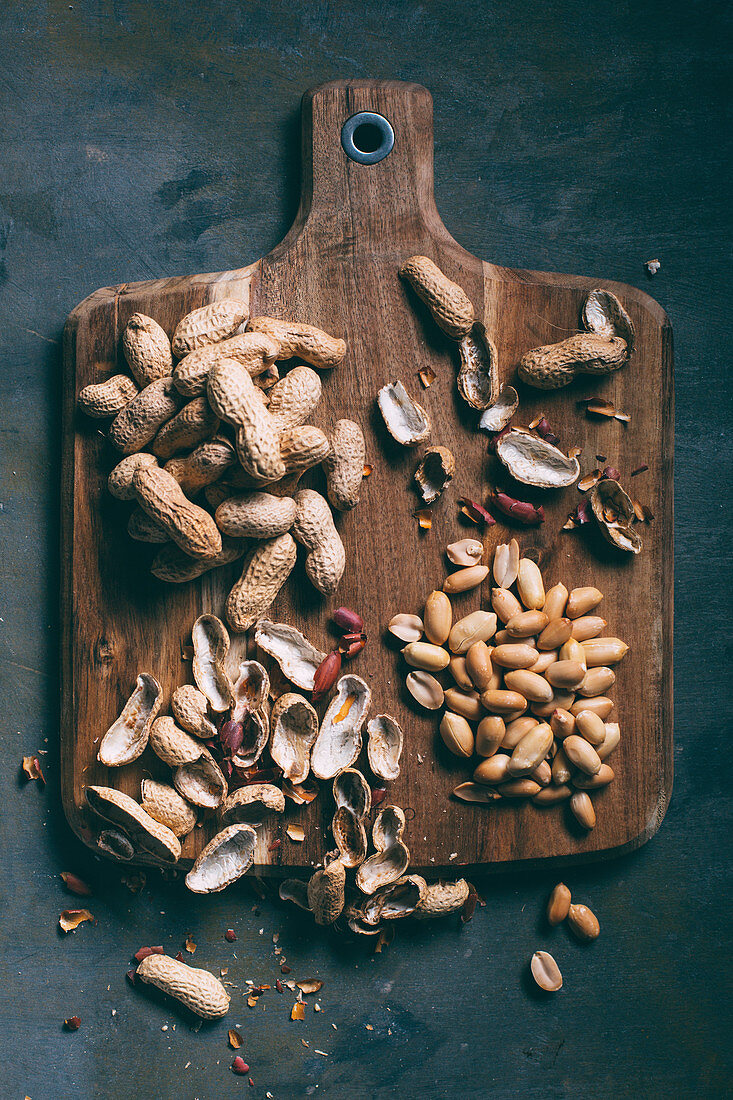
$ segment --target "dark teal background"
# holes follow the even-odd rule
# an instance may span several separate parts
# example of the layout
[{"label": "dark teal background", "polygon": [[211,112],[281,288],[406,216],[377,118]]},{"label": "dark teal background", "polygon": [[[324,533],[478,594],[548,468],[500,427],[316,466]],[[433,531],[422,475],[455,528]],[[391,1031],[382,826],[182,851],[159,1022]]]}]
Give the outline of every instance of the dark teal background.
[{"label": "dark teal background", "polygon": [[[475,1097],[608,1099],[719,1097],[730,1091],[730,989],[731,581],[731,363],[729,36],[724,3],[478,0],[294,2],[78,0],[5,0],[0,13],[0,455],[0,688],[3,765],[0,771],[1,1096],[10,1100],[261,1097]],[[100,285],[241,266],[263,255],[283,237],[298,205],[298,99],[313,84],[347,76],[396,78],[425,83],[435,96],[436,200],[449,231],[474,254],[502,265],[602,276],[649,289],[672,317],[676,352],[676,780],[671,806],[659,835],[636,855],[568,873],[567,881],[601,918],[602,938],[586,949],[542,927],[541,909],[556,874],[520,873],[482,883],[487,906],[462,930],[452,921],[405,931],[381,956],[313,931],[297,913],[256,897],[249,885],[201,900],[151,875],[139,896],[120,883],[120,870],[94,861],[69,834],[58,803],[58,545],[60,342],[64,318],[77,302]],[[271,938],[275,932],[296,977],[321,976],[323,1011],[291,1024],[288,997],[267,993],[256,1009],[236,1007],[225,1022],[192,1033],[173,1011],[131,989],[124,979],[130,954],[144,943],[161,943],[174,954],[190,932],[200,965],[229,966],[230,980],[273,984],[279,972]],[[59,937],[57,914],[76,900],[63,892],[57,872],[74,869],[93,882],[96,925]],[[526,963],[538,946],[555,953],[566,983],[555,999],[539,999],[526,979]],[[255,1088],[230,1073],[226,1029],[240,1023]],[[48,788],[18,781],[20,757],[42,748]],[[63,1033],[62,1020],[73,1013],[83,1017],[78,1033]],[[643,261],[659,257],[662,271],[648,281]],[[237,929],[237,944],[223,942],[226,927]]]}]

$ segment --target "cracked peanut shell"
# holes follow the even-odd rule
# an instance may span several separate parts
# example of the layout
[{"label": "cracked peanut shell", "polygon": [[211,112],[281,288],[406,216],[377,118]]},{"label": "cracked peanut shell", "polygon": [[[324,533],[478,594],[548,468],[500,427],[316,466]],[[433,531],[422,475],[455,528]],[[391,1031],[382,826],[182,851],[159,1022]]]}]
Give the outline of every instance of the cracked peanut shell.
[{"label": "cracked peanut shell", "polygon": [[106,766],[117,767],[131,763],[141,755],[148,743],[151,728],[162,704],[162,687],[154,677],[146,672],[138,675],[135,688],[127,701],[121,713],[108,729],[101,741],[97,755],[97,759]]},{"label": "cracked peanut shell", "polygon": [[302,784],[308,777],[310,770],[310,753],[318,733],[318,716],[312,705],[302,696],[296,693],[288,692],[279,697],[273,705],[271,716],[272,733],[270,747],[270,753],[275,764],[282,769],[284,777],[296,785]]},{"label": "cracked peanut shell", "polygon": [[570,486],[576,482],[580,474],[580,465],[577,458],[570,458],[555,446],[538,437],[519,429],[512,429],[496,441],[496,454],[502,464],[514,479],[524,484],[550,489]]},{"label": "cracked peanut shell", "polygon": [[90,808],[100,817],[122,831],[136,848],[140,848],[164,863],[175,863],[179,859],[181,851],[180,842],[172,831],[155,820],[131,797],[115,789],[96,785],[85,787],[84,793]]},{"label": "cracked peanut shell", "polygon": [[346,674],[337,681],[335,694],[328,706],[311,754],[311,768],[315,776],[320,779],[332,778],[345,768],[351,767],[358,757],[362,743],[362,729],[371,703],[371,690],[364,680],[352,674]]}]

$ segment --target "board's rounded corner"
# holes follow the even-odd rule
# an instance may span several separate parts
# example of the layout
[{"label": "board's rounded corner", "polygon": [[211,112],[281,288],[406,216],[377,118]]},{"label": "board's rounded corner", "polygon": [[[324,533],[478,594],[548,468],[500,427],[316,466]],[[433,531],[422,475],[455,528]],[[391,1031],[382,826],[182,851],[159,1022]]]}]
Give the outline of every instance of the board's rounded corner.
[{"label": "board's rounded corner", "polygon": [[64,338],[66,339],[75,332],[82,318],[92,313],[100,306],[112,301],[119,295],[125,284],[99,288],[92,292],[80,301],[69,313],[64,324]]}]

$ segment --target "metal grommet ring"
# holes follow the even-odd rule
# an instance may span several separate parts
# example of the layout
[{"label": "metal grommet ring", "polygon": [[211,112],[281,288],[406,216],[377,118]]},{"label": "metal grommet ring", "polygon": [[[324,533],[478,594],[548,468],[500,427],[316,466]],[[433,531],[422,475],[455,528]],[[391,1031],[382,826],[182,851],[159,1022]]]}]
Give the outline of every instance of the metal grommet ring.
[{"label": "metal grommet ring", "polygon": [[341,134],[341,144],[347,156],[355,162],[366,165],[376,164],[389,155],[394,145],[394,131],[389,121],[380,114],[372,112],[359,112],[348,119],[343,126]]}]

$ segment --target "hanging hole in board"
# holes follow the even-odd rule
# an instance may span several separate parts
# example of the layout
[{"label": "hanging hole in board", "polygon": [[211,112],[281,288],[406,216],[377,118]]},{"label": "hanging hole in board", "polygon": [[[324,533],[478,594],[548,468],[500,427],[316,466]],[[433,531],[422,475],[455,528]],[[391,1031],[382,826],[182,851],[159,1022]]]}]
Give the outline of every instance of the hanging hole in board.
[{"label": "hanging hole in board", "polygon": [[381,115],[373,112],[359,112],[348,119],[342,128],[341,139],[342,147],[349,158],[358,163],[368,165],[376,164],[389,155],[394,145],[394,131],[388,120]]}]

